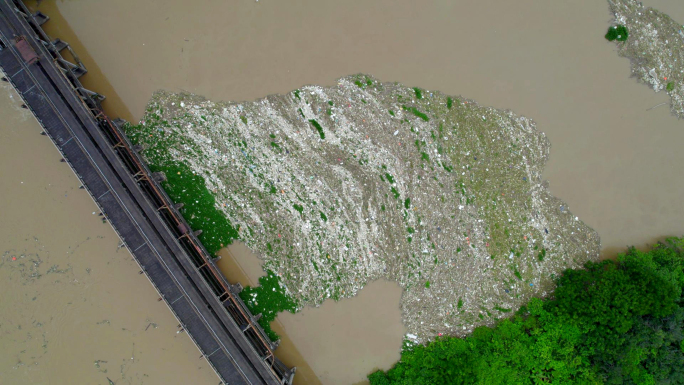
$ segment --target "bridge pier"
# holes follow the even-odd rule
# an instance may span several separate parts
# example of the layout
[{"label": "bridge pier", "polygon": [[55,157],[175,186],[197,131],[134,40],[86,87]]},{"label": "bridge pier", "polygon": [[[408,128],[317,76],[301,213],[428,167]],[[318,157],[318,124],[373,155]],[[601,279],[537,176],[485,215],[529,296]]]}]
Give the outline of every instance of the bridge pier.
[{"label": "bridge pier", "polygon": [[44,14],[40,11],[36,11],[36,12],[32,14],[33,17],[40,26],[41,24],[41,26],[50,19],[49,16],[48,16]]},{"label": "bridge pier", "polygon": [[293,382],[294,376],[296,372],[297,367],[293,367],[286,371],[283,375],[283,377],[281,381],[281,384],[292,384]]},{"label": "bridge pier", "polygon": [[125,124],[128,122],[123,119],[119,118],[116,118],[112,120],[112,122],[117,128],[122,129],[123,129],[124,124]]},{"label": "bridge pier", "polygon": [[60,52],[68,46],[68,43],[58,38],[51,42],[52,44],[58,52]]},{"label": "bridge pier", "polygon": [[167,178],[164,172],[160,171],[156,172],[153,172],[151,176],[152,176],[152,179],[159,183],[163,182],[167,180]]},{"label": "bridge pier", "polygon": [[242,285],[239,283],[237,283],[233,285],[230,285],[230,290],[233,294],[238,295],[243,289]]}]

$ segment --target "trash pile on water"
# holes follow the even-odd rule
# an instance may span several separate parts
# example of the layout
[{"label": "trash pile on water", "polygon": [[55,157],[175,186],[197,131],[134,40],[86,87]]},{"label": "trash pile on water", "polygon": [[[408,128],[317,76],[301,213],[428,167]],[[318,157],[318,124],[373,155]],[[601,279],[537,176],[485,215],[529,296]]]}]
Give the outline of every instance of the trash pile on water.
[{"label": "trash pile on water", "polygon": [[652,8],[645,7],[642,3],[634,0],[609,0],[610,7],[615,16],[615,24],[626,26],[629,34],[628,40],[621,42],[616,42],[619,54],[631,60],[631,71],[636,78],[652,87],[655,92],[666,91],[671,97],[670,105],[672,113],[680,118],[684,117],[684,25],[675,22],[667,15]]},{"label": "trash pile on water", "polygon": [[383,277],[398,282],[404,290],[401,303],[404,322],[417,343],[444,334],[461,335],[506,316],[534,296],[542,296],[552,289],[553,276],[598,257],[599,236],[570,212],[567,205],[551,195],[541,176],[548,155],[549,142],[531,120],[502,110],[479,106],[475,101],[393,83],[382,83],[364,74],[341,78],[334,87],[306,86],[293,92],[242,103],[212,102],[191,94],[156,93],[144,121],[157,122],[154,130],[143,138],[146,157],[187,163],[194,172],[202,175],[217,204],[238,231],[245,244],[264,259],[264,267],[276,273],[284,289],[301,307],[353,296],[370,281]]}]

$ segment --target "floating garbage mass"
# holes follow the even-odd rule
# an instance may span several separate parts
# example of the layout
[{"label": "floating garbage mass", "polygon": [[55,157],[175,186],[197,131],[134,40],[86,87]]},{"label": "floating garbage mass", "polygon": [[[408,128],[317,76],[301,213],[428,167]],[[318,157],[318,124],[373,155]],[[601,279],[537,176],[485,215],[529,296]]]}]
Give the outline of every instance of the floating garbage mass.
[{"label": "floating garbage mass", "polygon": [[[684,118],[684,25],[673,21],[669,16],[650,7],[646,7],[640,2],[633,0],[608,0],[610,8],[614,15],[616,27],[610,27],[606,38],[612,41],[616,41],[619,55],[630,59],[632,74],[639,80],[652,87],[655,92],[666,91],[670,96],[670,108],[672,113],[679,118]],[[624,31],[620,38],[611,39],[611,32],[617,31],[620,27]]]},{"label": "floating garbage mass", "polygon": [[[274,95],[252,102],[213,102],[192,94],[159,92],[153,96],[141,125],[126,128],[133,141],[144,146],[143,154],[155,170],[174,171],[169,183],[184,204],[184,212],[203,226],[204,235],[212,225],[226,219],[234,233],[218,235],[223,246],[236,236],[264,260],[264,268],[278,278],[280,290],[298,307],[320,305],[324,300],[352,297],[370,281],[383,277],[398,282],[404,290],[401,302],[403,320],[414,342],[424,342],[442,334],[461,335],[508,315],[534,296],[544,296],[552,289],[553,277],[599,257],[599,235],[571,213],[567,205],[551,195],[541,175],[549,154],[549,141],[530,119],[505,111],[479,105],[472,100],[394,83],[383,83],[368,75],[354,75],[339,79],[334,87],[306,86],[284,95]],[[207,203],[225,219],[192,208]],[[195,192],[203,189],[210,192],[210,197]]]}]

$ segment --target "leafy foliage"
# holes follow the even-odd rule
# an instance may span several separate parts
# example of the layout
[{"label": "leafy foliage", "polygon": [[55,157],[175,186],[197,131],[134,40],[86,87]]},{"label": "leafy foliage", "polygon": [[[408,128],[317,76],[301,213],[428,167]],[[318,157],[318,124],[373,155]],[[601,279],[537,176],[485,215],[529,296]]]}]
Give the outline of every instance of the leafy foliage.
[{"label": "leafy foliage", "polygon": [[322,127],[321,126],[315,119],[309,119],[309,122],[315,127],[318,132],[321,139],[325,139],[325,134]]},{"label": "leafy foliage", "polygon": [[427,345],[404,350],[401,360],[388,372],[378,371],[368,376],[372,385],[405,384],[458,384],[465,383],[502,384],[574,383],[587,384],[601,383],[614,384],[667,384],[684,383],[684,238],[669,238],[648,252],[642,252],[632,248],[617,257],[617,261],[588,262],[584,269],[566,270],[558,280],[553,299],[532,299],[511,318],[500,321],[494,328],[479,327],[467,338],[443,337]]},{"label": "leafy foliage", "polygon": [[605,36],[606,40],[613,41],[615,40],[620,41],[626,41],[628,37],[628,31],[626,27],[622,25],[613,26],[609,27],[608,31]]},{"label": "leafy foliage", "polygon": [[162,185],[172,200],[177,203],[184,203],[184,207],[180,210],[192,229],[202,229],[202,233],[198,237],[210,253],[215,254],[222,248],[238,238],[238,233],[221,211],[216,208],[215,198],[207,188],[203,177],[192,172],[189,166],[181,162],[162,165],[150,165],[151,171],[163,171],[167,177],[167,181],[163,182]]},{"label": "leafy foliage", "polygon": [[427,122],[428,121],[430,120],[428,116],[424,113],[419,110],[415,107],[412,107],[402,106],[402,110],[403,109],[412,113],[419,118]]},{"label": "leafy foliage", "polygon": [[275,318],[279,312],[284,311],[296,312],[296,305],[291,298],[284,293],[280,285],[280,280],[273,272],[269,270],[266,276],[259,278],[259,286],[255,287],[246,287],[240,292],[240,296],[254,316],[262,313],[262,317],[258,321],[270,339],[274,341],[279,339],[278,335],[271,329],[270,324]]},{"label": "leafy foliage", "polygon": [[167,135],[161,127],[169,123],[161,120],[159,116],[148,112],[146,124],[135,125],[125,124],[124,131],[134,144],[145,144],[144,137],[158,135],[154,146],[145,149],[144,154],[149,164],[150,170],[154,172],[162,171],[166,176],[166,181],[161,184],[174,203],[183,203],[183,208],[179,210],[193,230],[201,229],[202,233],[198,237],[209,253],[215,254],[222,248],[232,243],[239,235],[237,230],[218,207],[214,196],[206,186],[205,179],[200,175],[196,173],[184,162],[173,161],[168,154],[168,149],[182,139]]}]

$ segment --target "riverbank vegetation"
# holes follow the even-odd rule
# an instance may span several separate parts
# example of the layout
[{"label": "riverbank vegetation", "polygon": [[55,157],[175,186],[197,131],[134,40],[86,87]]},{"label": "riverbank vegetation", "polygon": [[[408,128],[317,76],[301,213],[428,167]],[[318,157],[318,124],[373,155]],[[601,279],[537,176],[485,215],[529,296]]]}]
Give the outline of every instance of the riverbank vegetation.
[{"label": "riverbank vegetation", "polygon": [[499,321],[495,327],[479,327],[467,338],[442,337],[426,345],[407,345],[399,362],[387,372],[378,371],[368,376],[372,385],[405,384],[457,384],[461,383],[516,384],[554,383],[665,384],[684,383],[684,238],[668,238],[645,253],[632,248],[617,257],[617,261],[587,262],[584,269],[568,269],[557,279],[555,293],[545,300],[534,298],[511,318]]}]

